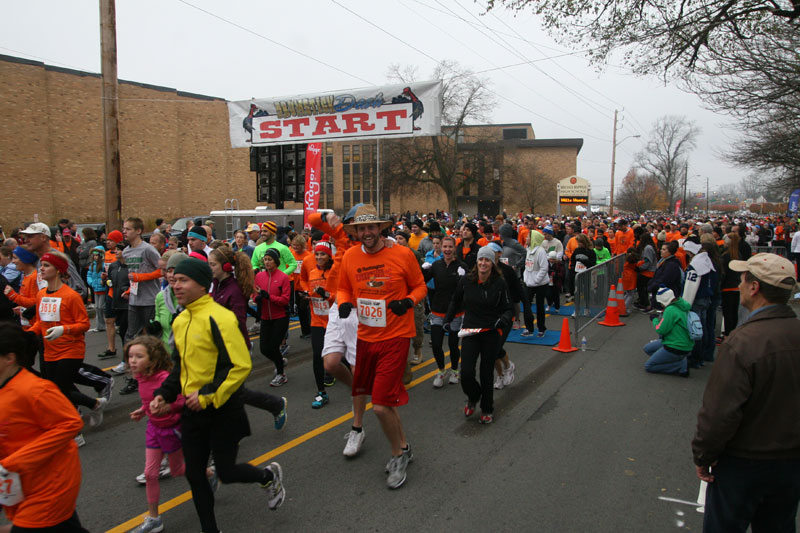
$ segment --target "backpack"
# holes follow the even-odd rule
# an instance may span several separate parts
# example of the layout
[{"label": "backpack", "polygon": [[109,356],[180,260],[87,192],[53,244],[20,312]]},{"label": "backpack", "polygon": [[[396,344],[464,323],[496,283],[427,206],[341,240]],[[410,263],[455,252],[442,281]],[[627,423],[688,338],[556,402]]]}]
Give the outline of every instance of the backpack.
[{"label": "backpack", "polygon": [[697,341],[702,340],[703,336],[703,328],[701,320],[698,314],[692,310],[687,313],[687,327],[690,337],[693,341]]}]

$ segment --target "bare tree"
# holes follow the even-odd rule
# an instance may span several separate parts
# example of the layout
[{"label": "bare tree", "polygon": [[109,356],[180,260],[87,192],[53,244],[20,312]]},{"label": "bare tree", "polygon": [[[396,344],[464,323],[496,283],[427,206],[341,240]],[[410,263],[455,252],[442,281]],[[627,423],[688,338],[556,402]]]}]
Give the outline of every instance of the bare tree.
[{"label": "bare tree", "polygon": [[654,176],[645,172],[633,168],[624,176],[618,199],[618,203],[623,209],[637,213],[643,213],[649,210],[656,209],[663,195],[660,185]]},{"label": "bare tree", "polygon": [[637,165],[646,172],[652,175],[663,191],[667,201],[669,210],[673,207],[678,189],[683,185],[689,153],[695,148],[697,135],[701,132],[693,122],[682,116],[665,116],[658,119],[652,128],[649,139],[645,147],[636,157]]},{"label": "bare tree", "polygon": [[504,167],[502,171],[504,180],[508,183],[513,183],[515,188],[515,197],[528,208],[528,213],[537,213],[537,207],[541,208],[555,200],[556,192],[556,180],[543,171],[535,162],[516,162]]},{"label": "bare tree", "polygon": [[[475,75],[470,71],[451,61],[442,61],[433,71],[431,78],[443,80],[442,104],[443,136],[421,137],[388,141],[383,155],[387,178],[387,185],[392,191],[415,187],[419,184],[432,184],[440,187],[447,197],[450,212],[456,212],[456,198],[465,185],[476,178],[463,171],[458,144],[464,140],[464,127],[471,123],[478,123],[484,120],[496,103],[487,89],[488,81]],[[402,68],[398,65],[390,65],[389,70],[389,80],[407,83],[413,81],[417,71],[412,67]],[[469,139],[475,143],[482,139]]]}]

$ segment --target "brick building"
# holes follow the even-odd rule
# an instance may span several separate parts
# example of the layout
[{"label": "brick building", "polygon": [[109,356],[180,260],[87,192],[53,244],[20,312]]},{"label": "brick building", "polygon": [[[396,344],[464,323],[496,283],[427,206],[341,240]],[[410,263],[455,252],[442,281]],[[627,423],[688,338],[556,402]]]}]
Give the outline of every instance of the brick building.
[{"label": "brick building", "polygon": [[[0,223],[7,229],[33,220],[35,213],[41,221],[51,224],[63,216],[82,223],[104,220],[103,146],[100,74],[49,66],[40,62],[0,55],[0,174],[6,199],[0,206]],[[247,150],[230,147],[227,105],[223,99],[121,80],[119,84],[120,112],[120,146],[123,216],[139,216],[149,223],[156,219],[208,213],[224,206],[225,199],[236,198],[242,210],[257,206],[257,182]],[[494,208],[529,211],[524,191],[533,191],[538,211],[555,211],[555,181],[575,174],[577,157],[583,139],[535,139],[531,124],[469,126],[459,144],[467,171],[481,174],[459,197],[459,208],[469,212]],[[447,208],[446,195],[437,187],[425,185],[414,188],[413,193],[394,194],[380,183],[377,170],[378,144],[375,140],[324,144],[320,206],[344,211],[357,202],[377,203],[379,189],[382,193],[381,212],[430,211]],[[485,157],[486,138],[492,140],[491,161]],[[301,208],[299,202],[286,202],[285,208]]]}]

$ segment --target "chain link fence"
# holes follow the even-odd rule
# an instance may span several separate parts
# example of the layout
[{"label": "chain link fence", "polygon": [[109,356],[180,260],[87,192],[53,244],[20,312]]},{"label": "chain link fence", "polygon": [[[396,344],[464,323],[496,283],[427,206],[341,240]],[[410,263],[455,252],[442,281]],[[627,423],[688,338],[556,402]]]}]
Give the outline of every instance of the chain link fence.
[{"label": "chain link fence", "polygon": [[609,293],[611,285],[616,285],[622,274],[626,255],[618,255],[603,263],[596,265],[577,274],[575,280],[574,307],[574,345],[579,346],[580,332],[605,312],[608,303]]}]

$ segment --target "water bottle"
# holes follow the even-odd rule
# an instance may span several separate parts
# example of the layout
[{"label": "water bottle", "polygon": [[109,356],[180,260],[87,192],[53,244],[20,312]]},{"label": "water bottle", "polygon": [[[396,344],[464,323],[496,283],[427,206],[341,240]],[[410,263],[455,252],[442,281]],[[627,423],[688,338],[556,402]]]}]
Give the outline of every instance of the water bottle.
[{"label": "water bottle", "polygon": [[583,336],[581,340],[580,347],[581,351],[584,352],[586,351],[587,340],[585,336]]}]

